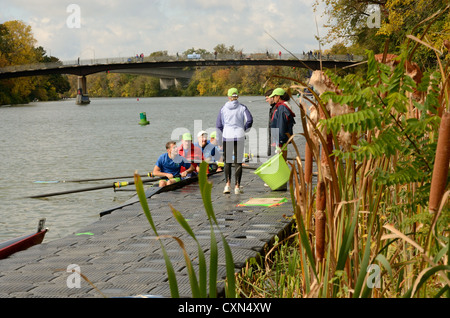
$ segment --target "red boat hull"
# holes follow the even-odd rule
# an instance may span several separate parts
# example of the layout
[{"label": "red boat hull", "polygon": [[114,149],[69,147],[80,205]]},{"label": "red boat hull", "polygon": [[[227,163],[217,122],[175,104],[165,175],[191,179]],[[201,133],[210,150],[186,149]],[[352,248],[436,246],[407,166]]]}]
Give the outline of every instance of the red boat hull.
[{"label": "red boat hull", "polygon": [[10,240],[0,243],[0,259],[3,259],[19,251],[25,250],[32,246],[42,243],[45,235],[48,230],[49,229],[45,229],[38,232],[28,235],[23,236],[15,239]]}]

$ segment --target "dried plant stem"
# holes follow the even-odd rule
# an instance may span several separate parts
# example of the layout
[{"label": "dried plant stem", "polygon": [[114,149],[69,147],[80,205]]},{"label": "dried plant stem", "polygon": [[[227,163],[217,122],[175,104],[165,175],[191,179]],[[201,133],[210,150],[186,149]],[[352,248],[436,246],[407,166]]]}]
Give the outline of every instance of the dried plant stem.
[{"label": "dried plant stem", "polygon": [[449,139],[450,141],[450,113],[446,112],[442,117],[440,126],[437,146],[432,178],[429,202],[429,209],[430,213],[435,213],[438,209],[447,184],[447,179],[449,166],[450,152]]},{"label": "dried plant stem", "polygon": [[313,155],[311,149],[308,144],[307,142],[305,145],[305,179],[306,183],[311,184],[312,180],[312,175],[313,159]]},{"label": "dried plant stem", "polygon": [[326,216],[325,212],[326,206],[326,189],[324,181],[319,181],[317,188],[317,203],[315,217],[315,224],[316,246],[316,257],[317,261],[321,262],[324,258],[325,244],[325,232]]}]

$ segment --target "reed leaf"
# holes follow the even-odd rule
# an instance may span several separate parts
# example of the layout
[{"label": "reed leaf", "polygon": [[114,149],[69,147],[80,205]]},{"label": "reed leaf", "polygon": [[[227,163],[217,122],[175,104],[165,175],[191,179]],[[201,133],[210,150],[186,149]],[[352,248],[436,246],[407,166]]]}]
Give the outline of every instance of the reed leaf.
[{"label": "reed leaf", "polygon": [[186,250],[184,243],[180,238],[174,236],[170,236],[164,235],[166,236],[161,236],[158,238],[163,238],[168,237],[172,238],[177,241],[183,252],[187,269],[193,298],[197,298],[202,297],[202,294],[200,289],[198,283],[197,277],[191,261],[189,255]]},{"label": "reed leaf", "polygon": [[403,296],[403,298],[412,298],[415,294],[423,285],[427,280],[435,274],[441,271],[447,272],[450,271],[450,265],[438,265],[436,266],[424,269],[418,276],[414,284]]},{"label": "reed leaf", "polygon": [[[154,232],[157,237],[159,236],[155,225],[152,218],[145,193],[140,175],[136,171],[134,175],[135,186],[141,205],[146,216]],[[172,298],[179,298],[179,293],[178,286],[174,269],[169,257],[163,244],[161,240],[159,240],[166,266],[169,282],[170,289]]]},{"label": "reed leaf", "polygon": [[[205,209],[211,224],[211,237],[215,235],[212,225],[213,220],[218,229],[219,227],[214,211],[211,199],[211,195],[212,185],[207,179],[207,174],[208,164],[204,161],[200,164],[199,179],[199,184]],[[225,238],[220,230],[219,231],[221,236],[225,254],[227,280],[226,285],[226,296],[233,299],[236,295],[236,288],[234,268],[234,263],[231,250]],[[216,275],[217,278],[217,272]]]},{"label": "reed leaf", "polygon": [[[170,205],[172,212],[174,216],[178,222],[189,235],[194,239],[196,243],[198,248],[199,266],[199,285],[194,287],[198,290],[198,297],[203,298],[207,298],[207,270],[204,252],[194,233],[189,225],[181,213]],[[191,289],[193,284],[197,285],[196,279],[194,280],[190,278],[191,284]],[[196,272],[193,272],[194,277]],[[188,275],[191,275],[190,271]],[[194,289],[193,294],[194,296]]]},{"label": "reed leaf", "polygon": [[356,284],[354,289],[353,298],[359,298],[361,293],[362,288],[364,283],[367,272],[367,269],[369,265],[370,260],[371,238],[371,230],[369,227],[369,231],[367,235],[367,239],[365,243],[365,247],[364,254],[359,270],[359,274],[357,279]]},{"label": "reed leaf", "polygon": [[209,294],[211,298],[215,298],[217,295],[217,284],[218,262],[218,248],[215,233],[210,219],[210,235],[211,239],[210,244],[210,263],[209,290]]}]

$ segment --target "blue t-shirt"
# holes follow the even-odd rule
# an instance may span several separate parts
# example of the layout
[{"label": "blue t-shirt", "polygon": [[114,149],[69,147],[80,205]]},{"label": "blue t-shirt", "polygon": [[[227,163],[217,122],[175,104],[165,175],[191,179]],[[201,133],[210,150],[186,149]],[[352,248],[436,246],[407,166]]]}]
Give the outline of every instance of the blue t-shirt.
[{"label": "blue t-shirt", "polygon": [[[190,166],[190,163],[186,163],[182,160],[178,160],[175,157],[175,161],[170,158],[168,153],[163,153],[165,154],[160,155],[156,163],[156,167],[157,165],[163,173],[169,173],[175,176],[180,174],[180,170],[181,166],[184,166],[187,170]],[[179,156],[178,154],[177,157]]]},{"label": "blue t-shirt", "polygon": [[219,153],[218,149],[216,150],[217,147],[208,141],[207,142],[207,143],[203,149],[198,142],[193,145],[197,147],[201,149],[202,149],[203,155],[205,159],[210,158],[211,158],[211,162],[215,162],[218,161],[220,156]]}]

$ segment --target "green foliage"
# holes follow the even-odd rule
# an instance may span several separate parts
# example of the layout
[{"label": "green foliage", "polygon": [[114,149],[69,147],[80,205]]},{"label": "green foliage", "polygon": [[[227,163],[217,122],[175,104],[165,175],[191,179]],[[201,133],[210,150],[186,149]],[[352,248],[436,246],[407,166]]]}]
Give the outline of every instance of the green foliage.
[{"label": "green foliage", "polygon": [[[327,18],[328,32],[322,40],[326,43],[339,43],[334,50],[346,51],[341,47],[343,43],[348,46],[347,50],[355,51],[361,48],[372,50],[376,53],[382,53],[387,42],[388,48],[388,53],[397,54],[407,34],[412,34],[419,37],[424,33],[428,32],[427,36],[435,47],[442,47],[442,42],[447,36],[443,30],[448,30],[450,23],[450,16],[448,12],[448,0],[442,0],[429,1],[425,0],[410,0],[406,1],[392,0],[375,1],[371,0],[315,0],[314,8],[324,4],[324,10],[320,8],[321,13]],[[417,60],[420,65],[428,67],[436,64],[436,57],[425,47],[418,47],[417,52]],[[380,13],[380,27],[369,27],[367,23],[368,16],[376,10]],[[434,13],[441,13],[436,15],[434,23],[430,25],[422,22]]]},{"label": "green foliage", "polygon": [[[242,295],[264,297],[361,297],[443,297],[449,294],[448,239],[447,235],[450,216],[448,204],[433,215],[428,210],[432,174],[436,152],[442,109],[449,111],[442,76],[448,69],[448,65],[441,66],[441,76],[433,71],[425,72],[421,82],[416,83],[406,72],[406,53],[400,54],[399,63],[392,67],[377,62],[369,50],[366,74],[339,76],[330,71],[326,73],[338,90],[320,95],[320,104],[328,107],[333,117],[319,120],[319,125],[311,131],[306,125],[307,121],[301,118],[305,135],[318,168],[318,181],[325,185],[326,199],[326,225],[324,234],[316,227],[317,205],[317,184],[305,182],[305,172],[300,161],[292,163],[291,194],[297,229],[297,256],[294,268],[301,268],[295,279],[275,270],[285,267],[288,261],[270,267],[266,258],[266,269],[243,273],[238,285]],[[329,140],[325,133],[331,134],[333,145],[332,159],[324,163],[321,147]],[[283,288],[286,281],[297,290],[278,294],[272,292],[275,271],[276,284]],[[339,137],[343,130],[352,134],[351,147],[341,143]],[[314,252],[320,246],[325,246],[324,259],[318,259]],[[312,131],[319,137],[322,143],[318,146],[309,136]],[[376,278],[380,279],[377,288],[370,285]],[[380,271],[369,274],[373,265]],[[296,143],[291,141],[300,159]],[[442,200],[448,201],[448,190]],[[292,273],[288,266],[286,273]]]},{"label": "green foliage", "polygon": [[[408,109],[413,108],[407,95],[413,93],[417,85],[404,71],[405,56],[401,56],[401,61],[392,72],[388,67],[375,61],[373,53],[368,52],[368,64],[367,77],[357,77],[350,75],[340,79],[329,73],[330,78],[342,89],[342,93],[327,92],[322,95],[323,100],[350,106],[357,111],[320,121],[326,126],[328,131],[336,134],[342,129],[348,132],[355,133],[357,142],[351,152],[344,152],[339,149],[334,150],[334,155],[341,159],[351,159],[361,161],[366,159],[386,157],[390,159],[400,153],[409,156],[410,167],[397,166],[390,170],[379,173],[378,182],[391,185],[396,182],[404,184],[411,180],[420,180],[426,183],[431,182],[431,164],[428,164],[433,158],[437,140],[431,133],[439,128],[440,118],[434,115],[437,111],[437,91],[431,90],[427,95],[423,104],[416,101],[413,105],[421,112],[421,118],[407,117]],[[436,87],[439,77],[436,73],[432,76],[427,71],[420,84],[420,90],[430,87]],[[370,131],[370,139],[363,138]]]},{"label": "green foliage", "polygon": [[[34,47],[36,41],[32,35],[31,28],[20,21],[8,21],[0,25],[0,67],[13,66],[26,64],[45,63],[59,63],[57,58],[47,56],[45,50],[41,47]],[[0,80],[0,105],[5,104],[12,104],[27,103],[35,99],[42,100],[57,100],[67,92],[70,88],[67,76],[55,74],[53,75],[34,77]]]},{"label": "green foliage", "polygon": [[169,237],[176,240],[183,252],[188,273],[193,298],[217,297],[218,254],[218,246],[216,236],[216,232],[220,233],[221,239],[225,254],[227,282],[226,287],[226,297],[233,298],[236,296],[235,286],[234,265],[231,250],[224,236],[220,231],[219,227],[212,204],[211,195],[212,184],[207,179],[207,169],[208,165],[205,161],[200,164],[199,181],[199,186],[210,227],[211,238],[209,251],[210,255],[209,278],[209,286],[207,283],[207,275],[208,269],[203,249],[187,221],[180,212],[171,206],[172,212],[176,220],[181,226],[196,243],[198,248],[198,279],[190,257],[185,248],[184,243],[180,238],[173,236],[159,236],[150,212],[140,176],[135,172],[135,184],[141,205],[146,216],[156,236],[158,237],[165,260],[169,281],[170,289],[172,298],[178,298],[179,294],[176,276],[170,258],[167,253],[161,239],[165,237]]}]

